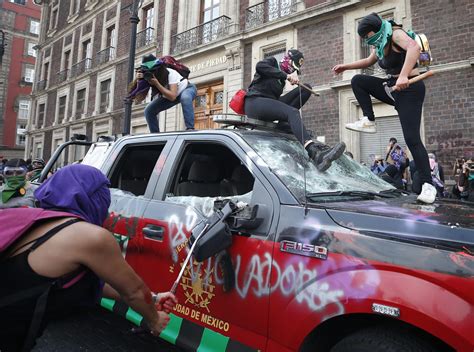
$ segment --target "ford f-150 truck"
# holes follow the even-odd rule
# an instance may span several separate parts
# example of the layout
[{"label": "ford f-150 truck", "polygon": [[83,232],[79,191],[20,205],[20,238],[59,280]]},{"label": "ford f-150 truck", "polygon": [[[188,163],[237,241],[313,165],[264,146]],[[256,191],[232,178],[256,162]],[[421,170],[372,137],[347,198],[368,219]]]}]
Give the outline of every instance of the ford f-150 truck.
[{"label": "ford f-150 truck", "polygon": [[[467,351],[474,351],[474,205],[440,198],[432,205],[417,204],[415,196],[395,189],[354,160],[343,156],[324,173],[319,173],[299,143],[291,135],[275,130],[237,128],[189,132],[152,134],[122,137],[115,141],[77,142],[91,147],[82,162],[99,168],[111,181],[112,202],[105,226],[117,237],[126,260],[156,293],[170,290],[190,249],[190,236],[230,200],[238,206],[226,220],[231,241],[223,241],[221,236],[208,238],[185,268],[177,288],[178,304],[173,312],[171,322],[160,336],[188,351]],[[139,324],[144,321],[121,303],[103,299],[102,305]]]}]

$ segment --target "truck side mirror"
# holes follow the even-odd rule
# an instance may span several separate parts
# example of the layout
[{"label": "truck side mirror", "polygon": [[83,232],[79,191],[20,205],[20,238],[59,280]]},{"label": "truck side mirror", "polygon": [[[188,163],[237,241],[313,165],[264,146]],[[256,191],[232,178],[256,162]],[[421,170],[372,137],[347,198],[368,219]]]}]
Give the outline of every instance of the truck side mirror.
[{"label": "truck side mirror", "polygon": [[237,213],[229,217],[228,223],[232,230],[249,230],[257,228],[263,223],[263,219],[257,217],[259,206],[258,204],[251,206],[247,206],[243,209]]},{"label": "truck side mirror", "polygon": [[[232,212],[236,207],[233,202],[229,201],[221,210],[217,210],[206,222],[203,226],[209,225],[207,231],[203,234],[201,236],[195,246],[193,256],[199,263],[217,254],[228,247],[232,244],[232,235],[229,226],[225,220]],[[202,226],[198,226],[192,233],[190,239],[189,244],[191,247],[198,235],[202,230]]]}]

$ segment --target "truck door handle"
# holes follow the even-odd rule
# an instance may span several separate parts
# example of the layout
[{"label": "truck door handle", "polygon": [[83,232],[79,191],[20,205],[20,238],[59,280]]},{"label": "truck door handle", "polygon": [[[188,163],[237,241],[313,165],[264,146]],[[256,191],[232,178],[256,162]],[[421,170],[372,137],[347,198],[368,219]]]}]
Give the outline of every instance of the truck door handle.
[{"label": "truck door handle", "polygon": [[145,238],[162,241],[164,232],[164,227],[150,224],[143,228],[143,232],[145,236]]}]

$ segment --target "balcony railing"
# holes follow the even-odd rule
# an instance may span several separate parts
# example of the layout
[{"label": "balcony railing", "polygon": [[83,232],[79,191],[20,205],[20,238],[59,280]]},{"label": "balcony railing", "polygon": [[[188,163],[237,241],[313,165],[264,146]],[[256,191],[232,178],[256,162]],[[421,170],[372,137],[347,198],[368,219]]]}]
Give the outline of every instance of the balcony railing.
[{"label": "balcony railing", "polygon": [[149,45],[153,43],[155,38],[154,31],[153,27],[149,27],[137,33],[136,45],[136,49],[140,49],[141,48]]},{"label": "balcony railing", "polygon": [[57,75],[57,83],[59,83],[63,82],[67,80],[69,75],[69,69],[67,69],[60,71]]},{"label": "balcony railing", "polygon": [[47,85],[47,81],[45,78],[44,80],[38,81],[36,85],[36,89],[37,91],[41,91],[45,90],[45,89]]},{"label": "balcony railing", "polygon": [[73,65],[71,69],[71,77],[76,77],[88,70],[92,68],[92,59],[88,58],[85,59]]},{"label": "balcony railing", "polygon": [[297,11],[297,0],[268,0],[270,1],[265,1],[247,8],[245,14],[245,29],[250,29],[271,21],[287,16]]},{"label": "balcony railing", "polygon": [[228,35],[230,31],[230,23],[231,19],[227,16],[221,16],[213,20],[202,24],[184,32],[176,34],[172,38],[172,50],[173,54],[177,54],[186,50],[194,48],[200,45],[212,42],[222,38]]},{"label": "balcony railing", "polygon": [[110,46],[102,50],[97,53],[97,64],[99,65],[110,61],[114,59],[115,57],[115,48]]}]

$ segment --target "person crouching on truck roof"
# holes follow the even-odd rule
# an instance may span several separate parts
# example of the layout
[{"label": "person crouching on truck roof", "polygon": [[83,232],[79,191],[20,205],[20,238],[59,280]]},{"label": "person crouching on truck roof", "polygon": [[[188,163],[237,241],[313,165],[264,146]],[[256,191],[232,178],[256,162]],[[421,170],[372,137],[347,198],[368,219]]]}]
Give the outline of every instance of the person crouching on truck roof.
[{"label": "person crouching on truck roof", "polygon": [[[275,57],[269,57],[257,63],[254,77],[247,91],[245,99],[245,114],[251,118],[267,121],[283,121],[289,123],[291,131],[305,148],[309,156],[315,163],[319,171],[325,171],[330,167],[332,162],[340,157],[345,149],[345,145],[342,141],[331,148],[321,142],[312,140],[303,123],[299,110],[308,100],[311,94],[308,90],[297,87],[286,94],[282,95],[287,80],[292,84],[299,84],[299,79],[291,74],[299,71],[304,61],[303,53],[295,49],[290,49],[279,63]],[[304,84],[310,88],[310,84]]]},{"label": "person crouching on truck roof", "polygon": [[143,79],[147,81],[152,89],[152,100],[145,109],[144,113],[150,132],[155,133],[160,132],[159,127],[158,116],[160,112],[167,110],[180,103],[182,108],[186,130],[194,130],[195,125],[194,116],[194,100],[197,95],[197,90],[196,86],[174,69],[167,67],[161,59],[157,59],[151,54],[144,57],[142,67],[144,68],[149,67],[153,72],[147,71],[143,74]]},{"label": "person crouching on truck roof", "polygon": [[117,292],[128,305],[144,317],[152,334],[157,336],[169,322],[168,314],[177,302],[175,297],[171,292],[160,294],[159,305],[163,311],[157,311],[150,290],[124,259],[118,244],[110,232],[101,227],[107,216],[111,199],[108,179],[97,168],[78,164],[64,167],[44,182],[34,193],[40,208],[19,208],[0,211],[0,222],[5,227],[2,231],[2,236],[10,236],[9,231],[23,231],[21,236],[2,252],[0,271],[2,282],[0,289],[0,351],[30,350],[34,345],[36,339],[50,320],[71,314],[85,305],[96,303],[102,293]]},{"label": "person crouching on truck roof", "polygon": [[3,170],[4,184],[0,188],[0,209],[4,208],[21,207],[27,206],[30,207],[34,207],[34,197],[33,190],[26,178],[27,172],[27,163],[22,159],[11,159],[6,162]]},{"label": "person crouching on truck roof", "polygon": [[[429,204],[434,203],[437,191],[432,182],[431,173],[428,155],[420,135],[421,114],[425,95],[425,85],[422,80],[410,85],[408,79],[420,75],[417,64],[420,53],[420,47],[402,28],[402,26],[392,21],[383,20],[378,14],[374,13],[366,16],[358,23],[358,35],[369,45],[374,47],[369,57],[347,64],[339,64],[331,68],[337,75],[347,70],[368,68],[378,62],[379,66],[387,72],[389,78],[381,78],[362,74],[358,74],[353,77],[351,83],[354,94],[364,114],[358,121],[346,124],[346,128],[357,132],[376,133],[375,117],[371,100],[371,96],[383,102],[394,106],[398,113],[405,141],[418,168],[423,186],[417,200]],[[396,87],[392,94],[394,100],[389,97],[384,88],[385,81],[391,87]]]}]

